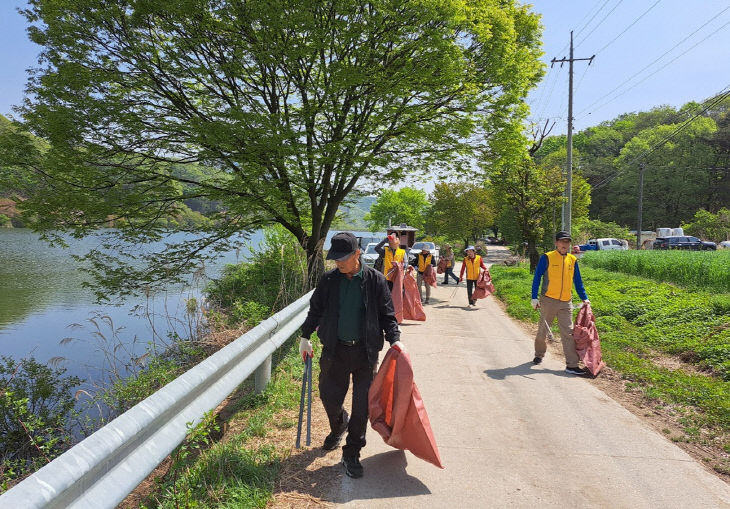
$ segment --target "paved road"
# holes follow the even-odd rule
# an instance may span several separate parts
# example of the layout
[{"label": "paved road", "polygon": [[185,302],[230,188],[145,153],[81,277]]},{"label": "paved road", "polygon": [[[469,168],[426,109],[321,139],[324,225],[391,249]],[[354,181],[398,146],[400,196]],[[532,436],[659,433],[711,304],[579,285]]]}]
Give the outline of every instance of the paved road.
[{"label": "paved road", "polygon": [[730,508],[730,487],[705,470],[688,455],[585,380],[564,373],[563,357],[549,354],[541,366],[532,366],[532,338],[504,314],[492,297],[478,302],[477,308],[468,309],[465,285],[434,288],[425,323],[408,322],[402,326],[403,338],[411,355],[417,385],[422,394],[446,469],[441,470],[409,454],[386,446],[375,432],[369,429],[368,442],[362,457],[366,477],[355,480],[343,476],[325,499],[350,508],[452,508],[533,507],[678,508]]}]

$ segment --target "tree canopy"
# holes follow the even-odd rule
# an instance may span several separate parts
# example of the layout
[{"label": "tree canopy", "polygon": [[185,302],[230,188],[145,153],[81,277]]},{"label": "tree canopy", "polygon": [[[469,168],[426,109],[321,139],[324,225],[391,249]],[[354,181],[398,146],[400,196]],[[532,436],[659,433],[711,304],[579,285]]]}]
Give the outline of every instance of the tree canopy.
[{"label": "tree canopy", "polygon": [[419,230],[423,229],[426,212],[429,207],[427,196],[425,191],[408,187],[404,187],[396,191],[387,189],[382,191],[365,216],[371,231],[382,230],[389,226],[404,223]]},{"label": "tree canopy", "polygon": [[[117,235],[136,244],[158,240],[164,232],[153,221],[185,200],[204,199],[221,204],[222,211],[203,235],[145,256],[148,268],[138,272],[100,251],[91,254],[99,280],[116,292],[132,288],[143,280],[151,284],[192,268],[200,258],[230,246],[232,235],[276,222],[288,229],[308,252],[310,275],[316,275],[322,266],[321,246],[342,201],[365,185],[384,188],[400,181],[407,171],[438,161],[436,168],[447,169],[456,154],[468,153],[472,134],[495,131],[541,76],[538,17],[513,0],[390,0],[368,1],[238,0],[76,1],[31,0],[26,11],[32,40],[42,47],[39,67],[32,72],[22,113],[25,129],[49,142],[47,152],[29,151],[22,163],[40,177],[36,192],[22,205],[39,219],[34,226],[48,235],[65,230],[83,236],[113,215],[127,219]],[[174,172],[178,164],[198,164],[200,174]]]}]

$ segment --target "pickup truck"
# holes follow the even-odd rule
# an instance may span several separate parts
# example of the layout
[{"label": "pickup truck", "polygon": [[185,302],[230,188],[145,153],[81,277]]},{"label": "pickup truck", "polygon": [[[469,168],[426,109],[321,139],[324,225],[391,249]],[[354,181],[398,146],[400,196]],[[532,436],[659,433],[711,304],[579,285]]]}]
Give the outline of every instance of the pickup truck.
[{"label": "pickup truck", "polygon": [[597,239],[589,239],[586,244],[576,246],[582,251],[612,250],[624,250],[628,249],[627,246],[618,239],[614,238],[601,238]]}]

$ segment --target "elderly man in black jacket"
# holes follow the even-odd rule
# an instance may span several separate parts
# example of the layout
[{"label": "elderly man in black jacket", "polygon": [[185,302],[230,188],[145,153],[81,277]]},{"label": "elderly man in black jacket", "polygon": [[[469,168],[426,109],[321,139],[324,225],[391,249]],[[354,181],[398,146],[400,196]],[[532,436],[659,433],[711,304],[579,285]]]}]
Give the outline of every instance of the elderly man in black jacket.
[{"label": "elderly man in black jacket", "polygon": [[[355,478],[363,476],[363,468],[359,460],[360,450],[364,447],[368,416],[368,392],[377,364],[378,356],[384,345],[384,338],[404,351],[389,289],[384,275],[362,263],[357,239],[350,232],[342,232],[333,236],[327,259],[335,260],[337,268],[325,273],[319,282],[311,299],[308,315],[302,327],[302,337],[300,341],[300,353],[305,357],[314,353],[309,338],[316,329],[323,347],[320,362],[319,390],[321,399],[329,419],[331,432],[325,439],[323,449],[335,450],[347,430],[342,460],[347,475]],[[342,405],[350,383],[350,375],[353,382],[352,408],[350,418]]]}]

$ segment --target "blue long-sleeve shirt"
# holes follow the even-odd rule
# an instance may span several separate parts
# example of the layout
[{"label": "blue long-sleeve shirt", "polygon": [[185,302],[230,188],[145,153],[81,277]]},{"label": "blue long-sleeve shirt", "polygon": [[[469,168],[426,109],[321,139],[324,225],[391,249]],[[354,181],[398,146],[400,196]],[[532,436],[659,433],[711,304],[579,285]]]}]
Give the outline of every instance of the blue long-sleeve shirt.
[{"label": "blue long-sleeve shirt", "polygon": [[[532,298],[537,300],[541,282],[548,267],[548,258],[544,253],[540,258],[533,278],[532,289]],[[577,259],[574,266],[573,282],[576,290],[581,300],[588,300],[580,273],[578,262]]]}]

